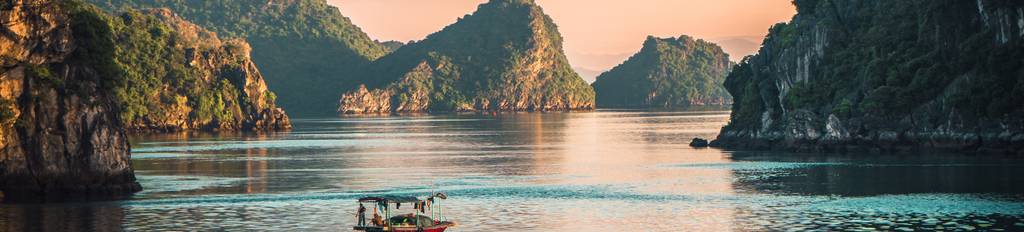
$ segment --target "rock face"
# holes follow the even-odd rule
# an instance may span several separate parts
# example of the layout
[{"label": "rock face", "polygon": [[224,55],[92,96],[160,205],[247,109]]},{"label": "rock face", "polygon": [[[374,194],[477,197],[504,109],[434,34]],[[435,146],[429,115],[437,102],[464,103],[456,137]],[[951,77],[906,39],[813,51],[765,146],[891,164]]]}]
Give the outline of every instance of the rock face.
[{"label": "rock face", "polygon": [[[274,93],[269,91],[262,75],[249,56],[250,46],[243,40],[221,40],[213,33],[180,18],[168,9],[155,9],[142,12],[133,11],[120,13],[118,17],[111,18],[110,22],[119,41],[117,59],[128,70],[127,83],[118,90],[118,97],[124,109],[121,115],[128,129],[134,131],[238,130],[259,131],[290,129],[291,125],[285,112],[276,106]],[[153,31],[160,33],[145,33]]]},{"label": "rock face", "polygon": [[642,49],[622,64],[600,75],[593,84],[597,97],[597,106],[602,107],[649,107],[666,108],[711,105],[725,105],[731,103],[731,97],[722,85],[733,64],[729,61],[729,57],[718,45],[702,40],[696,40],[684,35],[677,38],[669,38],[665,39],[648,37]]},{"label": "rock face", "polygon": [[7,201],[58,199],[69,197],[114,196],[129,194],[141,190],[135,178],[130,160],[128,139],[117,116],[118,108],[113,95],[109,90],[113,77],[105,75],[97,65],[110,60],[109,55],[100,60],[90,59],[110,54],[88,53],[101,29],[85,26],[96,22],[99,16],[80,9],[71,1],[29,0],[1,0],[0,5],[0,19],[5,23],[0,40],[0,126],[0,190]]},{"label": "rock face", "polygon": [[479,6],[477,11],[421,41],[408,44],[374,62],[363,73],[362,83],[366,86],[352,85],[340,100],[339,113],[384,113],[474,111],[542,111],[592,109],[594,105],[594,91],[571,69],[562,49],[562,39],[552,20],[531,0],[493,0]]},{"label": "rock face", "polygon": [[[379,44],[371,39],[336,8],[328,4],[326,0],[206,0],[196,1],[166,0],[86,0],[110,11],[120,11],[124,6],[138,9],[157,8],[168,8],[182,17],[224,37],[245,38],[253,47],[253,59],[257,65],[267,76],[266,80],[271,90],[278,94],[279,104],[291,114],[306,116],[332,116],[337,106],[337,101],[343,85],[358,78],[357,70],[389,52],[390,48],[399,44]],[[357,85],[349,85],[354,89]]]},{"label": "rock face", "polygon": [[712,145],[731,148],[821,151],[872,150],[890,151],[927,150],[1012,153],[1020,154],[1024,148],[1024,38],[1024,2],[1008,0],[966,1],[954,0],[862,1],[818,0],[797,0],[798,14],[788,23],[774,25],[759,54],[744,59],[727,78],[725,85],[735,99],[731,121]]}]

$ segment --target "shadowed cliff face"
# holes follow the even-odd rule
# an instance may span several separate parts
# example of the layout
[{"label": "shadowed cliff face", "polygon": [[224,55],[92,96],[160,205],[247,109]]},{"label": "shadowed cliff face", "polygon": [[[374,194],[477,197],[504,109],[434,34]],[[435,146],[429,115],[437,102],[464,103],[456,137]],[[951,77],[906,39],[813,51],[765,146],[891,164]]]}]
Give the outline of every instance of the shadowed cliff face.
[{"label": "shadowed cliff face", "polygon": [[349,92],[341,97],[339,113],[441,112],[452,111],[536,111],[592,109],[594,105],[593,89],[571,69],[562,49],[562,38],[550,18],[533,1],[517,0],[494,0],[480,6],[475,13],[466,17],[421,41],[409,44],[374,62],[362,75],[362,82],[367,90],[358,85],[347,86]]},{"label": "shadowed cliff face", "polygon": [[758,54],[744,59],[727,78],[725,85],[735,99],[731,121],[713,145],[736,148],[803,150],[833,150],[860,149],[893,151],[918,149],[1020,153],[1024,150],[1024,60],[1024,2],[1007,0],[977,1],[940,0],[882,1],[801,0],[796,2],[799,13],[789,22],[774,26]]},{"label": "shadowed cliff face", "polygon": [[129,81],[117,93],[125,110],[121,115],[130,131],[233,130],[262,131],[287,129],[291,127],[288,117],[275,103],[276,95],[268,89],[262,75],[249,56],[251,47],[244,40],[220,40],[216,34],[184,20],[167,9],[156,9],[143,12],[124,12],[112,20],[119,41],[118,58],[128,71]]},{"label": "shadowed cliff face", "polygon": [[677,39],[673,38],[663,39],[650,37],[646,40],[642,49],[622,64],[600,75],[593,85],[597,94],[597,105],[603,107],[656,107],[665,108],[710,105],[722,105],[730,103],[731,99],[722,84],[732,65],[727,54],[717,45],[703,40],[697,40],[685,35]]},{"label": "shadowed cliff face", "polygon": [[142,189],[135,180],[131,164],[127,139],[117,115],[118,109],[108,88],[113,77],[104,75],[94,66],[101,61],[83,59],[83,44],[91,43],[104,28],[82,29],[80,25],[96,19],[96,15],[69,9],[69,2],[42,0],[2,0],[0,4],[0,19],[5,23],[0,40],[0,120],[0,188],[6,201],[43,199],[82,198],[93,196],[115,196],[129,194]]}]

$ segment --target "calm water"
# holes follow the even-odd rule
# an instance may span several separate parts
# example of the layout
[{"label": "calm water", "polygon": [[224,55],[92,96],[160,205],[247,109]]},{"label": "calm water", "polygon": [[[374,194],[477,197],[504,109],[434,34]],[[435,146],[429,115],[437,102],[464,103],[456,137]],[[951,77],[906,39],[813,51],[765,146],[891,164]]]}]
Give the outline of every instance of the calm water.
[{"label": "calm water", "polygon": [[693,149],[686,146],[692,137],[713,137],[728,120],[727,112],[653,112],[601,111],[582,113],[425,116],[296,120],[293,132],[265,135],[207,135],[147,136],[133,139],[135,169],[145,190],[130,200],[111,202],[37,205],[0,205],[0,227],[4,230],[278,230],[347,231],[354,224],[355,198],[377,194],[421,195],[434,190],[447,192],[451,197],[445,204],[449,218],[461,223],[454,231],[752,231],[781,230],[989,230],[1024,231],[1024,160],[1010,157],[939,155],[836,155],[727,152],[713,149]]}]

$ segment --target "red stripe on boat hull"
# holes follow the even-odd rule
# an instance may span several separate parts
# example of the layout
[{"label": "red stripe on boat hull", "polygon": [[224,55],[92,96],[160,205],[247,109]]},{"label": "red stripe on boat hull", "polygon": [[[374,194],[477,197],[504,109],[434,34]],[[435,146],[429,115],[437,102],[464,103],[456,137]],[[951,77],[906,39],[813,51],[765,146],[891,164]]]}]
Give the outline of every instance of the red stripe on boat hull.
[{"label": "red stripe on boat hull", "polygon": [[[432,228],[423,228],[422,232],[443,232],[448,228],[446,227],[436,227]],[[397,232],[419,232],[421,231],[415,228],[396,228],[392,231]]]}]

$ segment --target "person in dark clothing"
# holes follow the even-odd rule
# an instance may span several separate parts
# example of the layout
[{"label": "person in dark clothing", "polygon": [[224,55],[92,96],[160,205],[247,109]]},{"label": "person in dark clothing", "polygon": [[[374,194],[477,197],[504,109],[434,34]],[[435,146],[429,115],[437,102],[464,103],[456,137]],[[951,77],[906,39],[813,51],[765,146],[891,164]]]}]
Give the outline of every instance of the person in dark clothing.
[{"label": "person in dark clothing", "polygon": [[366,208],[362,205],[364,204],[360,204],[358,210],[358,224],[361,226],[365,226],[365,214]]}]

